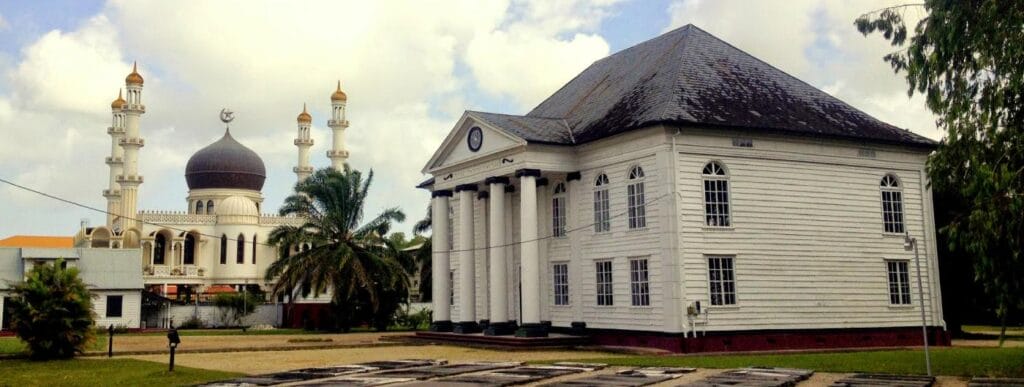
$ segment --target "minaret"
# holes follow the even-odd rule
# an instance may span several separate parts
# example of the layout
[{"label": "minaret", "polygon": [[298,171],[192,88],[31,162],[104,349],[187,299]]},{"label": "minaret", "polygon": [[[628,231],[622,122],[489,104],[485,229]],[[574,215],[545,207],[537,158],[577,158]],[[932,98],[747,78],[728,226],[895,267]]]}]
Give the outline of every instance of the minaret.
[{"label": "minaret", "polygon": [[309,163],[309,151],[314,143],[310,136],[310,126],[312,119],[311,115],[307,112],[305,104],[302,111],[297,118],[298,133],[294,143],[298,148],[298,165],[292,169],[297,174],[297,181],[301,182],[308,178],[313,171],[313,167]]},{"label": "minaret", "polygon": [[122,209],[119,214],[123,217],[121,226],[123,231],[133,228],[140,229],[136,220],[137,214],[138,188],[143,182],[143,178],[138,172],[138,157],[139,149],[144,146],[144,141],[140,135],[139,124],[140,116],[146,112],[141,100],[141,93],[144,81],[137,71],[137,65],[133,63],[133,70],[126,78],[127,100],[122,109],[124,118],[124,137],[119,142],[124,152],[123,173],[117,177],[117,182],[120,186],[121,194]]},{"label": "minaret", "polygon": [[349,125],[346,116],[345,110],[347,102],[347,95],[340,89],[340,81],[338,81],[337,90],[331,95],[332,111],[331,119],[328,122],[328,126],[333,130],[333,140],[332,149],[327,151],[327,157],[331,159],[332,167],[338,171],[342,171],[349,155],[344,145],[344,131]]},{"label": "minaret", "polygon": [[122,109],[126,103],[122,96],[120,89],[119,94],[116,100],[111,103],[112,117],[112,125],[108,127],[107,132],[111,137],[111,149],[110,156],[105,159],[106,163],[109,167],[109,176],[108,189],[103,190],[103,195],[107,200],[107,219],[106,223],[107,227],[111,229],[120,228],[120,219],[118,215],[121,211],[121,193],[120,186],[117,181],[117,177],[123,173],[123,158],[124,154],[123,149],[120,145],[121,138],[124,138],[125,130],[124,125],[125,115]]}]

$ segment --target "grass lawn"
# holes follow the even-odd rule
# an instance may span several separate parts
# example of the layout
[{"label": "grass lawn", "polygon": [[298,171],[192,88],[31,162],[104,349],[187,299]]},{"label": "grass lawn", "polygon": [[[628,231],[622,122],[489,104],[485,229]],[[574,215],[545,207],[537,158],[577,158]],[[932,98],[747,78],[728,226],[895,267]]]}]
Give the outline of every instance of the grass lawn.
[{"label": "grass lawn", "polygon": [[[27,351],[27,346],[18,337],[2,337],[0,340],[0,355],[17,354]],[[86,351],[105,351],[107,348],[107,340],[106,335],[102,337],[98,337],[86,346]]]},{"label": "grass lawn", "polygon": [[167,372],[167,364],[130,359],[76,359],[40,362],[25,360],[0,360],[0,372],[3,376],[0,385],[25,387],[30,386],[133,386],[144,385],[148,387],[188,385],[240,376],[240,374],[176,366],[173,373]]},{"label": "grass lawn", "polygon": [[[926,374],[923,350],[881,350],[875,351],[800,354],[730,355],[646,356],[577,360],[587,362],[594,362],[625,366],[682,366],[702,368],[731,368],[753,366],[768,366],[812,369],[823,372],[873,372],[903,374]],[[937,375],[962,376],[1024,377],[1024,348],[952,348],[944,347],[931,349],[933,373]]]}]

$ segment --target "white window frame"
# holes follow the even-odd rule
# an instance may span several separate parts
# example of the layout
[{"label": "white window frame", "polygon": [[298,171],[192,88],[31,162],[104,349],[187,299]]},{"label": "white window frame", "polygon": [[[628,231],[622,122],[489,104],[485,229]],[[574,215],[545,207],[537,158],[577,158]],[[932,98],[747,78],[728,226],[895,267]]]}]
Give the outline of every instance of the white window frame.
[{"label": "white window frame", "polygon": [[627,196],[628,220],[628,229],[633,230],[646,229],[645,173],[639,165],[631,168],[628,175]]},{"label": "white window frame", "polygon": [[596,305],[600,307],[610,306],[614,306],[614,266],[611,259],[595,261],[595,283]]},{"label": "white window frame", "polygon": [[899,307],[912,306],[912,299],[910,285],[909,260],[885,259],[889,301],[890,306]]},{"label": "white window frame", "polygon": [[[731,199],[730,181],[728,171],[720,161],[710,161],[703,166],[702,171],[702,186],[705,227],[724,228],[729,228],[733,226]],[[709,192],[709,185],[713,185],[715,189]],[[709,195],[713,195],[715,200],[709,201]],[[722,200],[721,195],[724,193],[725,198]]]},{"label": "white window frame", "polygon": [[569,288],[569,283],[568,262],[556,262],[552,264],[552,280],[554,304],[556,306],[566,306],[570,305]]},{"label": "white window frame", "polygon": [[554,186],[552,198],[552,235],[557,238],[564,238],[567,234],[566,230],[567,208],[567,203],[566,185],[563,181]]},{"label": "white window frame", "polygon": [[595,178],[594,189],[594,229],[595,233],[601,233],[610,232],[610,206],[609,189],[610,181],[605,173],[601,173]]},{"label": "white window frame", "polygon": [[[738,302],[736,282],[736,257],[733,255],[706,255],[705,260],[708,272],[708,292],[709,298],[708,302],[711,307],[733,307],[738,306]],[[729,262],[728,268],[725,268],[724,262]],[[716,265],[714,261],[718,261]],[[731,284],[731,292],[729,289]]]},{"label": "white window frame", "polygon": [[903,198],[902,185],[897,176],[893,174],[886,174],[881,180],[879,185],[880,191],[881,211],[883,227],[883,232],[886,234],[903,235],[905,231],[905,210]]},{"label": "white window frame", "polygon": [[629,259],[630,267],[631,306],[651,306],[650,285],[649,257],[633,257]]}]

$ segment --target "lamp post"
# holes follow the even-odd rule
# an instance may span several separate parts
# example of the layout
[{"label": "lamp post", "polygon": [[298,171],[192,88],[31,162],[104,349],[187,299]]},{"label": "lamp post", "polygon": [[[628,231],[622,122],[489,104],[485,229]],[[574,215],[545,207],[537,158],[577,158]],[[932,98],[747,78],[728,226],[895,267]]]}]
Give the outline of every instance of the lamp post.
[{"label": "lamp post", "polygon": [[923,287],[922,282],[920,260],[918,251],[917,240],[909,236],[909,231],[905,233],[904,247],[907,252],[913,250],[915,255],[915,263],[917,274],[917,278],[920,308],[921,312],[922,330],[922,336],[926,363],[927,375],[932,377],[932,372],[930,360],[929,348],[928,343],[927,326],[924,301]]},{"label": "lamp post", "polygon": [[180,338],[178,333],[176,329],[172,328],[168,331],[167,337],[169,344],[170,353],[169,364],[169,372],[173,372],[174,370],[175,350],[179,343],[180,345]]}]

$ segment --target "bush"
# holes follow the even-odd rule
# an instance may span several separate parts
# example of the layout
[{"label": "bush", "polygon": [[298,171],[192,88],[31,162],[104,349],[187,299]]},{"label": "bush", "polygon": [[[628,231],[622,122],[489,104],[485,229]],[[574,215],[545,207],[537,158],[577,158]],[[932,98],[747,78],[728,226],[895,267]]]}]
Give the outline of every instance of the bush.
[{"label": "bush", "polygon": [[399,309],[396,315],[395,322],[398,326],[405,329],[415,330],[426,329],[431,321],[431,310],[424,308],[412,313],[409,312],[409,306]]},{"label": "bush", "polygon": [[62,268],[64,261],[59,258],[55,263],[36,266],[29,272],[25,281],[12,287],[11,312],[12,325],[19,338],[27,344],[32,359],[70,358],[83,352],[86,344],[94,338],[94,318],[92,310],[92,294],[80,278],[77,268]]},{"label": "bush", "polygon": [[227,326],[241,326],[241,320],[246,316],[254,312],[256,307],[263,302],[262,294],[257,294],[250,292],[248,293],[221,293],[214,297],[213,304],[220,310],[223,324]]},{"label": "bush", "polygon": [[197,317],[192,317],[183,322],[176,327],[179,329],[198,329],[202,328],[206,325],[202,320]]}]

